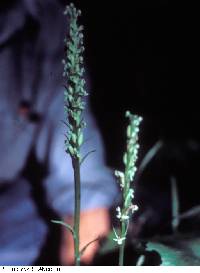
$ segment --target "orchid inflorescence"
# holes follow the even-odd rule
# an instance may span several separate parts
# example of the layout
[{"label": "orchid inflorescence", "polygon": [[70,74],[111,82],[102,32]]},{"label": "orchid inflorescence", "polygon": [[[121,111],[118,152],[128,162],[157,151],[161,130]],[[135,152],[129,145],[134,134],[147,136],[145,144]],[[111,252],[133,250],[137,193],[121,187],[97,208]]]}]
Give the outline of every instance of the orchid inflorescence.
[{"label": "orchid inflorescence", "polygon": [[75,264],[80,266],[80,259],[87,246],[83,248],[84,250],[80,252],[80,241],[79,237],[80,229],[80,211],[81,187],[80,166],[83,160],[81,157],[80,150],[83,143],[83,130],[86,125],[83,118],[83,111],[85,108],[84,98],[88,95],[85,89],[84,71],[83,62],[83,54],[84,50],[83,43],[83,26],[79,26],[78,19],[81,14],[81,11],[76,9],[73,3],[66,7],[64,14],[68,16],[69,28],[68,35],[64,41],[66,49],[65,59],[63,60],[64,68],[63,77],[65,77],[67,85],[65,87],[64,95],[65,111],[67,115],[65,124],[67,125],[68,129],[65,142],[66,152],[71,156],[74,173],[74,190],[75,194],[74,211],[74,226],[72,227],[64,223],[65,225],[72,233],[74,241],[74,250]]},{"label": "orchid inflorescence", "polygon": [[125,166],[125,170],[124,172],[116,170],[115,175],[117,178],[122,192],[123,200],[121,209],[119,206],[116,208],[117,214],[116,216],[119,220],[121,224],[121,235],[118,235],[114,229],[115,238],[113,240],[117,242],[120,246],[124,244],[126,239],[127,232],[130,218],[133,213],[138,210],[138,205],[133,204],[134,196],[134,190],[130,183],[134,180],[135,174],[137,170],[136,166],[136,162],[138,157],[138,151],[139,147],[138,140],[139,126],[142,120],[141,116],[133,115],[127,110],[126,115],[129,119],[129,124],[127,128],[127,148],[124,154],[123,158],[123,162]]},{"label": "orchid inflorescence", "polygon": [[71,157],[80,158],[80,148],[83,143],[83,129],[86,125],[82,117],[82,113],[85,107],[84,97],[88,95],[85,89],[85,81],[83,76],[84,72],[83,63],[83,54],[84,50],[83,43],[83,26],[79,26],[77,22],[78,17],[81,15],[81,11],[76,9],[74,5],[70,3],[70,5],[66,7],[64,14],[68,16],[70,24],[69,28],[69,34],[67,38],[65,38],[64,42],[67,49],[66,54],[66,59],[62,60],[64,65],[64,69],[63,76],[66,77],[67,85],[64,92],[65,110],[67,114],[68,118],[68,130],[66,142],[66,152],[70,154]]}]

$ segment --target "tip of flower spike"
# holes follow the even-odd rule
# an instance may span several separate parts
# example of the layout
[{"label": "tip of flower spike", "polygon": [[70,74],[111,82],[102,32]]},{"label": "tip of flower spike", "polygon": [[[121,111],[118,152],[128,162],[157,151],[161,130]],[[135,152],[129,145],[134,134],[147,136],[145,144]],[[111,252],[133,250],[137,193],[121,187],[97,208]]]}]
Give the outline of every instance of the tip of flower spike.
[{"label": "tip of flower spike", "polygon": [[81,11],[76,9],[75,5],[72,3],[70,3],[70,4],[66,6],[66,8],[64,12],[64,15],[68,15],[68,12],[70,14],[74,13],[74,16],[76,13],[76,17],[77,16],[81,15]]},{"label": "tip of flower spike", "polygon": [[125,117],[130,117],[131,115],[130,111],[126,111],[125,113]]},{"label": "tip of flower spike", "polygon": [[144,119],[140,116],[131,114],[131,112],[130,111],[126,111],[125,113],[125,117],[129,118],[133,118],[134,117],[135,118],[135,122],[138,123],[139,126],[139,123]]}]

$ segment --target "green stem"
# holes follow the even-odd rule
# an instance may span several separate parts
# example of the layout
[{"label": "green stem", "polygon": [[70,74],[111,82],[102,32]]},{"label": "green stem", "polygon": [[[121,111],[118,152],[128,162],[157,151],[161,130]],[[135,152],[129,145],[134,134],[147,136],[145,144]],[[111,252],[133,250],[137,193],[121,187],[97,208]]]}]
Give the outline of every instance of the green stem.
[{"label": "green stem", "polygon": [[[126,210],[126,207],[125,200],[128,193],[129,187],[130,189],[130,184],[127,178],[127,167],[126,165],[125,172],[125,185],[123,191],[123,204],[122,213],[123,215]],[[120,244],[119,253],[119,266],[123,266],[124,264],[124,258],[125,246],[126,240],[123,240],[121,246]],[[126,237],[127,225],[128,224],[124,221],[122,221],[121,226],[121,237]],[[129,156],[128,159],[129,161]]]},{"label": "green stem", "polygon": [[[121,245],[120,244],[119,253],[119,266],[123,266],[124,264],[124,257],[125,245],[125,241],[124,239]],[[123,221],[121,224],[121,237],[123,237],[126,231],[126,225]]]},{"label": "green stem", "polygon": [[74,173],[75,197],[74,222],[74,249],[75,261],[75,265],[78,266],[80,265],[80,260],[79,241],[79,236],[80,218],[80,200],[81,196],[80,187],[80,165],[79,158],[73,158],[72,162],[73,164]]}]

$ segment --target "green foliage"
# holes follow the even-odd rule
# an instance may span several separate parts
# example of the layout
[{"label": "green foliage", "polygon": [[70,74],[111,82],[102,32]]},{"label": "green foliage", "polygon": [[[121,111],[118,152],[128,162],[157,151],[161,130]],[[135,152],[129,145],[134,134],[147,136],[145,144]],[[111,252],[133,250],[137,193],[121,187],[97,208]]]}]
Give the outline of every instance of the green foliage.
[{"label": "green foliage", "polygon": [[74,232],[74,231],[72,227],[68,224],[62,221],[56,220],[51,220],[51,222],[57,224],[62,225],[68,229],[72,234],[73,236]]},{"label": "green foliage", "polygon": [[174,236],[162,238],[152,241],[147,244],[148,246],[147,250],[156,250],[161,256],[162,262],[161,266],[192,266],[194,265],[199,266],[200,264],[200,239],[198,238],[194,238],[193,234],[192,237],[188,236],[184,236],[179,234]]},{"label": "green foliage", "polygon": [[172,201],[172,228],[174,232],[177,232],[180,221],[179,216],[179,199],[177,185],[176,178],[172,176],[171,179],[171,191],[172,199],[171,197]]},{"label": "green foliage", "polygon": [[153,147],[149,149],[149,150],[144,157],[138,168],[137,175],[137,180],[143,172],[147,166],[155,156],[162,147],[163,146],[163,142],[160,140],[158,141],[153,146]]}]

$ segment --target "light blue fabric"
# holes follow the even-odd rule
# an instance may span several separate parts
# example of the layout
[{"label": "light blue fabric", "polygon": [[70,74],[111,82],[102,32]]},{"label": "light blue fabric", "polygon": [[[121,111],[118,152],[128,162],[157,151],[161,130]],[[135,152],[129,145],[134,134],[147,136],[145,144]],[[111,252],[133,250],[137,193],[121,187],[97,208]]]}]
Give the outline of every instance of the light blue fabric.
[{"label": "light blue fabric", "polygon": [[[65,119],[64,113],[62,79],[63,35],[66,24],[62,9],[55,0],[48,0],[44,6],[34,6],[38,1],[34,0],[22,1],[17,1],[18,5],[12,8],[11,13],[7,12],[1,19],[5,19],[0,38],[0,186],[10,185],[5,192],[1,191],[0,202],[0,265],[31,265],[37,257],[44,242],[47,234],[47,228],[40,216],[31,197],[31,189],[28,181],[19,175],[25,164],[33,142],[37,159],[42,163],[48,161],[49,174],[45,178],[43,182],[46,190],[49,206],[55,209],[61,217],[73,212],[73,175],[70,158],[64,151],[64,133],[66,133],[66,126],[60,121]],[[82,150],[82,155],[96,148],[96,153],[91,154],[82,165],[81,173],[82,179],[82,198],[81,203],[82,209],[94,208],[104,206],[108,207],[112,205],[117,195],[117,189],[111,170],[106,167],[104,159],[102,140],[95,122],[87,105],[85,116],[87,123],[87,129],[85,129],[85,139],[88,139]],[[40,25],[35,44],[32,40],[26,38],[20,39],[16,38],[13,42],[1,47],[2,43],[20,29],[25,28],[27,16],[31,16]],[[34,90],[38,91],[33,110],[41,114],[42,118],[41,124],[32,123],[19,115],[18,108],[21,99],[31,99],[31,95]],[[17,21],[20,16],[20,22]]]}]

